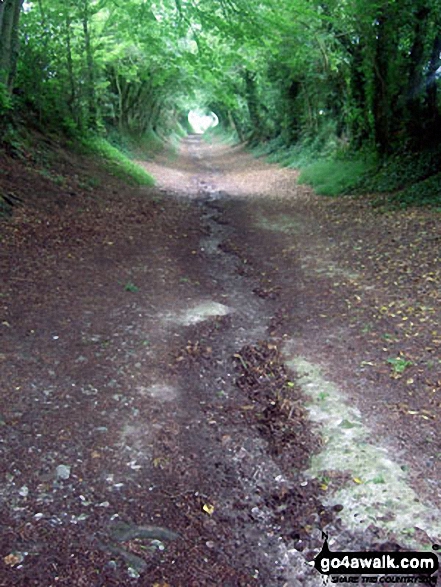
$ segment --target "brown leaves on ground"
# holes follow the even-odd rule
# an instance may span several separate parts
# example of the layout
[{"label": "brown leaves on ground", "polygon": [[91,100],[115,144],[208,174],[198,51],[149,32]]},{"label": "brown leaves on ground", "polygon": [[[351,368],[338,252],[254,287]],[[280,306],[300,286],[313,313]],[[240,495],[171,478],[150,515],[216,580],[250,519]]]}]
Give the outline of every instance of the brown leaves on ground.
[{"label": "brown leaves on ground", "polygon": [[274,455],[283,459],[285,467],[293,466],[297,469],[307,466],[308,460],[318,445],[318,439],[311,436],[309,425],[305,416],[304,399],[297,386],[289,380],[277,345],[269,341],[262,341],[255,345],[248,345],[244,347],[233,357],[238,375],[235,383],[250,399],[256,407],[256,411],[246,410],[252,418],[256,418],[259,429],[270,444],[271,450]]}]

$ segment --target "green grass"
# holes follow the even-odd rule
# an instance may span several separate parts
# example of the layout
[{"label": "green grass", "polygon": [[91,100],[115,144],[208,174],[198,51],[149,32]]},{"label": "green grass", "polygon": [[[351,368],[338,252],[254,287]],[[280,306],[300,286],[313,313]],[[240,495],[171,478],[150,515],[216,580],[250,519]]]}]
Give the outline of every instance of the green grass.
[{"label": "green grass", "polygon": [[303,168],[299,177],[299,183],[311,185],[317,193],[321,195],[334,196],[350,192],[359,181],[361,177],[367,173],[371,168],[372,164],[364,160],[350,160],[328,159],[326,160],[320,160]]},{"label": "green grass", "polygon": [[113,129],[108,132],[107,138],[108,142],[114,147],[116,148],[130,159],[151,159],[156,155],[164,151],[165,147],[164,141],[153,131],[146,132],[144,135],[140,136],[128,133],[121,133],[118,129]]},{"label": "green grass", "polygon": [[129,281],[125,286],[124,290],[132,293],[136,293],[140,290],[139,289],[134,283]]},{"label": "green grass", "polygon": [[282,136],[261,143],[249,149],[255,157],[265,157],[269,162],[301,170],[298,182],[311,185],[318,194],[328,196],[337,196],[349,193],[362,196],[366,194],[377,196],[371,201],[373,206],[385,211],[418,206],[430,207],[437,212],[441,212],[441,146],[421,151],[413,151],[407,148],[388,156],[379,156],[373,148],[354,153],[348,143],[338,138],[332,123],[325,123],[318,132],[300,137],[296,143],[288,145]]},{"label": "green grass", "polygon": [[372,204],[388,209],[394,209],[418,206],[429,206],[441,210],[441,176],[439,160],[441,153],[436,151],[417,153],[404,153],[376,162],[374,157],[360,157],[347,160],[338,157],[326,159],[321,159],[304,167],[301,171],[299,182],[311,185],[319,195],[336,196],[348,193],[362,194],[383,194]]},{"label": "green grass", "polygon": [[130,160],[129,156],[116,147],[112,145],[105,139],[98,137],[91,137],[93,138],[83,139],[81,145],[87,153],[97,155],[105,161],[106,166],[113,175],[135,185],[146,186],[153,186],[155,182],[152,176],[145,171],[142,167]]}]

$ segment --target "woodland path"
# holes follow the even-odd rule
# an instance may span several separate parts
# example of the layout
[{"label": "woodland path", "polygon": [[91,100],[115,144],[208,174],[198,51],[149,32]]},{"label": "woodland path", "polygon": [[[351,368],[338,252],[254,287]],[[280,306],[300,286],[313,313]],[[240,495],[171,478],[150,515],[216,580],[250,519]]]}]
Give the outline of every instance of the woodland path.
[{"label": "woodland path", "polygon": [[22,211],[5,230],[1,260],[6,277],[2,298],[0,423],[1,441],[0,585],[146,586],[150,587],[322,585],[322,579],[309,563],[323,546],[322,529],[330,535],[332,550],[392,550],[398,547],[430,547],[441,540],[440,491],[440,355],[439,262],[434,247],[441,237],[440,224],[428,211],[386,213],[366,200],[327,200],[296,184],[296,173],[254,159],[241,149],[190,137],[183,141],[178,158],[164,156],[144,164],[157,179],[158,187],[141,191],[115,189],[104,198],[70,203],[58,212],[58,221],[35,222]]}]

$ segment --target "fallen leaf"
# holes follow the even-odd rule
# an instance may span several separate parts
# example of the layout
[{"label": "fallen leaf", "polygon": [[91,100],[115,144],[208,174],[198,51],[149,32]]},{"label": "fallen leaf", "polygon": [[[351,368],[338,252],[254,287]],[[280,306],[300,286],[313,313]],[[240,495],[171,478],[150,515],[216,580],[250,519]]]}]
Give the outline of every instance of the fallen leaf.
[{"label": "fallen leaf", "polygon": [[19,555],[15,554],[10,554],[3,558],[5,565],[10,566],[15,566],[19,564],[23,561],[23,557]]},{"label": "fallen leaf", "polygon": [[213,505],[208,504],[204,504],[203,508],[202,508],[204,512],[211,516],[212,515],[214,514],[215,508]]}]

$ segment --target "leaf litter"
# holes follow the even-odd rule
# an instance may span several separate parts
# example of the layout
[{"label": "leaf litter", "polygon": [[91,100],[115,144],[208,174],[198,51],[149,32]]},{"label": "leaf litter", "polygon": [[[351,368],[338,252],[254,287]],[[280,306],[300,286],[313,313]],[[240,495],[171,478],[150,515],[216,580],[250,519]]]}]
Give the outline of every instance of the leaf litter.
[{"label": "leaf litter", "polygon": [[[395,423],[396,442],[422,456],[435,453],[438,440],[432,417],[439,414],[437,345],[440,339],[438,297],[439,261],[430,246],[439,224],[422,211],[381,216],[366,203],[349,198],[335,205],[295,186],[295,171],[274,169],[233,147],[209,149],[207,170],[195,165],[190,148],[183,148],[178,172],[159,159],[154,163],[161,189],[139,192],[103,176],[98,187],[67,200],[40,176],[34,187],[48,192],[47,204],[25,195],[29,172],[11,160],[18,192],[24,203],[2,227],[1,265],[7,280],[2,292],[2,427],[5,443],[1,543],[5,566],[0,578],[6,585],[130,585],[136,580],[141,585],[318,585],[307,564],[321,548],[321,528],[331,529],[342,549],[360,549],[393,543],[395,536],[373,526],[361,533],[344,528],[341,503],[324,504],[328,496],[349,483],[362,488],[368,479],[342,471],[325,469],[317,480],[305,474],[310,456],[321,449],[321,428],[310,422],[296,374],[286,369],[286,344],[324,364],[366,416],[374,402],[382,402],[377,419]],[[236,345],[238,331],[254,332],[237,311],[221,317],[206,313],[202,320],[183,325],[164,324],[163,316],[198,304],[201,298],[235,311],[244,291],[243,306],[258,307],[266,337]],[[200,176],[211,186],[210,166],[215,156],[224,195],[210,209],[220,228],[221,242],[202,251],[211,231],[200,220],[212,195],[201,190]],[[160,388],[180,390],[165,406],[161,398],[138,390]],[[225,265],[225,281],[213,282],[214,252]],[[371,400],[356,387],[359,379],[378,390]],[[433,462],[425,484],[417,483],[422,494],[437,471]],[[74,185],[74,163],[63,172]],[[349,417],[341,430],[351,432],[354,421]],[[64,467],[62,479],[53,474],[61,463]],[[87,173],[101,173],[79,161]],[[231,296],[226,283],[240,292]]]}]

